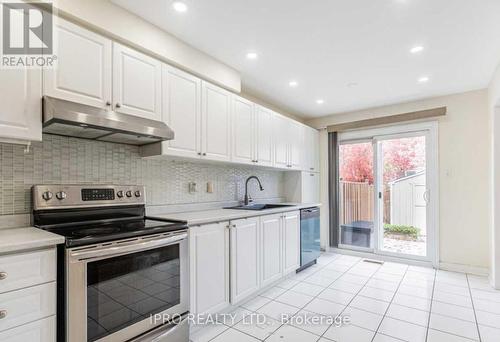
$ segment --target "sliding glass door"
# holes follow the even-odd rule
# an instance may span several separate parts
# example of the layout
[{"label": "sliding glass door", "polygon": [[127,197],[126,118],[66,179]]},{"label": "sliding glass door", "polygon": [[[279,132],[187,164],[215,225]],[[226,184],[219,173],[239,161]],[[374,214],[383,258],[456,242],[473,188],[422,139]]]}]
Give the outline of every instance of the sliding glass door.
[{"label": "sliding glass door", "polygon": [[431,195],[437,194],[437,166],[436,141],[437,129],[418,129],[419,125],[395,127],[342,134],[340,138],[338,158],[339,220],[339,248],[346,248],[405,258],[434,261],[435,257],[437,214],[435,202],[431,202]]},{"label": "sliding glass door", "polygon": [[375,187],[374,182],[375,178],[374,161],[374,146],[372,140],[366,141],[357,141],[342,143],[339,146],[339,214],[339,238],[339,245],[348,248],[362,250],[372,250],[374,247],[374,233],[375,215],[374,194]]}]

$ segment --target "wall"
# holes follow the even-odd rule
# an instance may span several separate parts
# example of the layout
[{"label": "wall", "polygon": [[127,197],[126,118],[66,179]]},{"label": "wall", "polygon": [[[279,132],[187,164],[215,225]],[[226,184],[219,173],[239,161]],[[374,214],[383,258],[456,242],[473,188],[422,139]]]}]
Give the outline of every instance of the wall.
[{"label": "wall", "polygon": [[[221,203],[241,200],[244,195],[244,182],[249,175],[257,175],[262,182],[265,191],[259,192],[254,183],[249,189],[250,196],[257,199],[268,199],[282,197],[284,172],[229,165],[217,164],[203,164],[153,159],[143,159],[139,156],[138,147],[132,146],[51,135],[43,135],[43,142],[33,144],[30,153],[24,153],[24,145],[0,144],[0,215],[26,214],[31,211],[30,189],[33,184],[138,184],[146,186],[147,203],[148,207],[198,203]],[[188,182],[197,182],[199,191],[194,194],[188,193]],[[205,191],[207,181],[214,181],[214,192],[209,194]]]},{"label": "wall", "polygon": [[491,217],[490,246],[491,252],[491,261],[490,278],[493,286],[500,290],[500,180],[499,176],[500,172],[500,88],[500,64],[491,81],[489,89],[489,106],[491,126],[491,179],[492,188],[491,197],[492,208]]},{"label": "wall", "polygon": [[203,52],[198,50],[139,17],[112,3],[108,0],[53,0],[60,14],[124,43],[179,67],[226,88],[237,92],[241,91],[241,80],[239,72]]},{"label": "wall", "polygon": [[[486,89],[466,93],[434,98],[406,103],[329,116],[308,121],[313,127],[324,127],[330,124],[340,123],[443,106],[448,106],[448,115],[439,120],[439,146],[440,234],[440,262],[459,267],[467,266],[473,268],[488,268],[490,263],[489,250],[490,200],[490,153],[488,95]],[[322,158],[328,158],[323,150]]]}]

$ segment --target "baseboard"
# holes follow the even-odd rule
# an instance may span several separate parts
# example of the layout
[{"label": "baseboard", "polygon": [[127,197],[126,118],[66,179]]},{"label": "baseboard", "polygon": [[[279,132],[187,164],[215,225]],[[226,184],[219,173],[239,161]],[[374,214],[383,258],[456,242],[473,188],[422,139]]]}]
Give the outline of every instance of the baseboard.
[{"label": "baseboard", "polygon": [[489,276],[489,269],[487,268],[480,267],[460,264],[450,263],[445,263],[441,262],[438,267],[442,270],[464,273],[481,276]]},{"label": "baseboard", "polygon": [[415,266],[428,267],[432,268],[433,266],[431,262],[400,258],[394,257],[366,252],[350,250],[346,249],[335,248],[329,247],[327,251],[333,253],[349,255],[364,258],[384,261],[398,263],[402,263]]}]

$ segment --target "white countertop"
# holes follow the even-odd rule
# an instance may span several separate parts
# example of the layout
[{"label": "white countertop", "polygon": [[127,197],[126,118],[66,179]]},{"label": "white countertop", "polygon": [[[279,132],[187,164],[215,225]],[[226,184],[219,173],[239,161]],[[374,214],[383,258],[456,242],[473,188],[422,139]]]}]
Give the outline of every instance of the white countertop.
[{"label": "white countertop", "polygon": [[149,217],[173,220],[184,220],[191,226],[223,221],[229,221],[244,218],[260,216],[278,213],[293,211],[308,208],[322,206],[318,203],[307,203],[303,204],[289,203],[279,203],[282,204],[293,204],[293,206],[287,207],[263,210],[247,210],[225,209],[218,209],[199,211],[193,211],[180,213],[160,214],[152,215]]},{"label": "white countertop", "polygon": [[0,254],[5,253],[45,247],[54,246],[65,242],[65,237],[40,229],[33,227],[27,227],[25,228],[16,228],[0,229]]}]

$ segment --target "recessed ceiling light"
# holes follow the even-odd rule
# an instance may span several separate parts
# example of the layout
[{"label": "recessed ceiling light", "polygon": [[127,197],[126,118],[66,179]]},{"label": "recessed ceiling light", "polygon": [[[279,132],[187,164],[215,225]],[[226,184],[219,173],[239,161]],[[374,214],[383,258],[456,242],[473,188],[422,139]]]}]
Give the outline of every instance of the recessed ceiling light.
[{"label": "recessed ceiling light", "polygon": [[294,81],[290,81],[289,84],[290,87],[296,87],[298,86],[298,82],[293,80]]},{"label": "recessed ceiling light", "polygon": [[317,102],[316,103],[320,105],[324,103],[324,100],[323,99],[319,99],[315,101]]},{"label": "recessed ceiling light", "polygon": [[185,13],[188,9],[187,5],[183,2],[181,1],[175,1],[174,3],[173,1],[172,7],[178,12]]},{"label": "recessed ceiling light", "polygon": [[429,81],[430,79],[429,77],[425,76],[421,77],[418,79],[419,84],[420,83],[425,83]]},{"label": "recessed ceiling light", "polygon": [[248,52],[246,55],[247,59],[249,59],[254,60],[258,58],[258,54],[255,52]]},{"label": "recessed ceiling light", "polygon": [[414,46],[414,47],[410,49],[410,53],[415,54],[422,52],[424,49],[424,47],[419,45],[420,46]]}]

